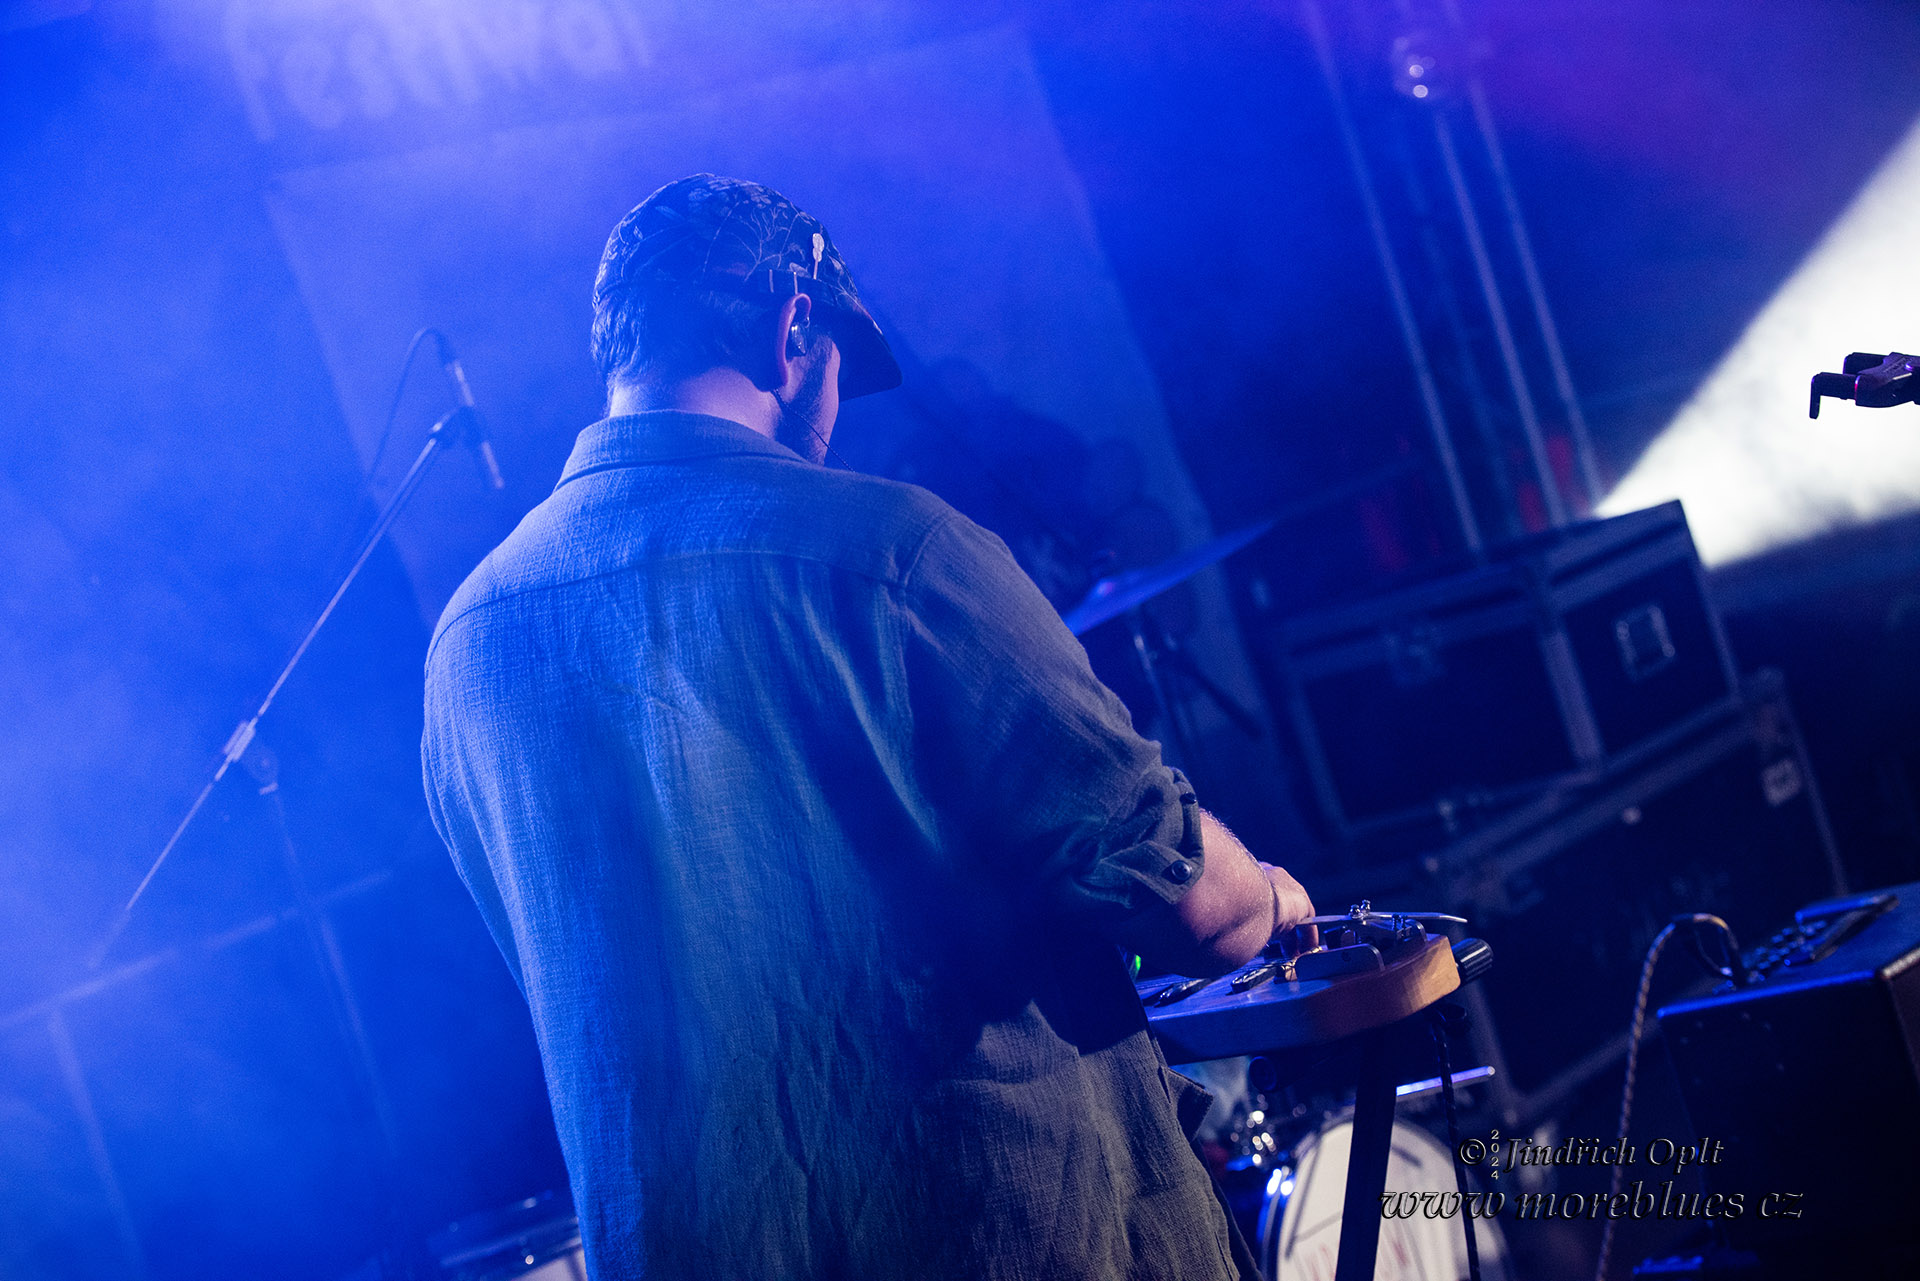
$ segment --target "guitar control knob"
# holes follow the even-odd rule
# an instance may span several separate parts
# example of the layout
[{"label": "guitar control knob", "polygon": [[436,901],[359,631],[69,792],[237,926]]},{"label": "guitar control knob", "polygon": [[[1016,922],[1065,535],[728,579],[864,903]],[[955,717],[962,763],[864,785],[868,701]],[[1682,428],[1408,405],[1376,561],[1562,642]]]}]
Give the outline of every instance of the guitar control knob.
[{"label": "guitar control knob", "polygon": [[1451,948],[1463,986],[1482,977],[1491,969],[1493,961],[1492,949],[1486,941],[1478,938],[1468,938],[1453,944]]}]

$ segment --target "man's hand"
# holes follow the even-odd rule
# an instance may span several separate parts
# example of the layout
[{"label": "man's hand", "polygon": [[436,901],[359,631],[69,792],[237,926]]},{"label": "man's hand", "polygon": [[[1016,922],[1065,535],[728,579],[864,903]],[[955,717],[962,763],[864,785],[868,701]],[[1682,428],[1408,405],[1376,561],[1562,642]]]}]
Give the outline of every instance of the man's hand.
[{"label": "man's hand", "polygon": [[1261,863],[1273,894],[1274,904],[1275,935],[1290,934],[1289,953],[1312,947],[1318,942],[1317,926],[1301,924],[1316,915],[1314,906],[1306,891],[1295,878],[1282,867]]},{"label": "man's hand", "polygon": [[1121,931],[1117,941],[1172,972],[1198,977],[1228,973],[1249,961],[1265,947],[1277,930],[1289,929],[1315,914],[1312,902],[1298,882],[1282,868],[1258,862],[1219,820],[1203,810],[1201,814],[1203,868],[1201,877],[1176,904],[1150,912]]}]

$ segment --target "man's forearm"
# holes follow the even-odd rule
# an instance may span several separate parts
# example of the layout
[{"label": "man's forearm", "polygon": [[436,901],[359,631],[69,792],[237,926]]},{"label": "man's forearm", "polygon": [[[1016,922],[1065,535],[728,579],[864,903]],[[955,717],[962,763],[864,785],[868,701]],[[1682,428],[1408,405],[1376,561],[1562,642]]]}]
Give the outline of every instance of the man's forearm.
[{"label": "man's forearm", "polygon": [[1167,969],[1194,976],[1226,973],[1250,960],[1268,943],[1276,929],[1291,926],[1313,914],[1313,905],[1304,890],[1282,869],[1259,863],[1223,823],[1201,810],[1202,875],[1177,903],[1147,915],[1121,941]]}]

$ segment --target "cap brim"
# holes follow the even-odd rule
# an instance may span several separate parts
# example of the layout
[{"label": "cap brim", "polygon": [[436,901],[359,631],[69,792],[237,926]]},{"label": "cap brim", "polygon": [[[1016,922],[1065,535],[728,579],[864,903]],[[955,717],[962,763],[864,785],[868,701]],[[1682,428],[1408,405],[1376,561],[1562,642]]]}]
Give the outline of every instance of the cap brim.
[{"label": "cap brim", "polygon": [[838,380],[839,397],[842,401],[899,387],[903,379],[900,366],[879,326],[864,309],[838,307],[833,335],[841,349],[842,359]]}]

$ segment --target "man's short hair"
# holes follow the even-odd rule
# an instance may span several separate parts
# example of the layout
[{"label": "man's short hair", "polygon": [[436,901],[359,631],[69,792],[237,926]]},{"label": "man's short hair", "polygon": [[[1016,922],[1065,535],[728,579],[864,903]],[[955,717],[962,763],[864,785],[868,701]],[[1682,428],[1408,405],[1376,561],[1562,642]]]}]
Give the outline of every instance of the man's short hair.
[{"label": "man's short hair", "polygon": [[657,286],[653,288],[621,288],[596,299],[590,349],[594,363],[609,386],[617,381],[644,386],[682,380],[721,366],[742,367],[752,343],[764,340],[762,330],[774,311],[767,302],[713,289]]},{"label": "man's short hair", "polygon": [[814,327],[830,328],[843,355],[838,386],[843,399],[898,386],[901,380],[899,365],[822,224],[765,185],[698,173],[664,185],[626,215],[610,234],[593,291],[592,357],[606,379],[642,382],[687,378],[721,365],[740,366],[765,319],[789,297],[804,293],[812,299]]}]

